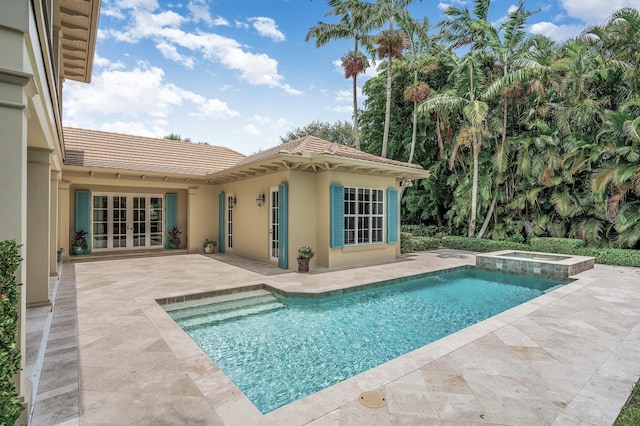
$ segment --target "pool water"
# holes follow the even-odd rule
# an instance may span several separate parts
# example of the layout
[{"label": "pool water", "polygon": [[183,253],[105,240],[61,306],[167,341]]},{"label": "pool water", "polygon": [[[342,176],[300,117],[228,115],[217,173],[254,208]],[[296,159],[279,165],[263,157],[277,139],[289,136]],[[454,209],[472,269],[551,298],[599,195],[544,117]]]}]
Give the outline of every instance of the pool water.
[{"label": "pool water", "polygon": [[[195,326],[187,320],[175,319],[191,337],[256,406],[263,414],[337,383],[536,297],[548,289],[560,285],[558,281],[506,274],[469,268],[410,280],[371,289],[318,299],[309,299],[278,297],[283,307],[262,313]],[[185,315],[181,310],[169,313],[175,318]]]}]

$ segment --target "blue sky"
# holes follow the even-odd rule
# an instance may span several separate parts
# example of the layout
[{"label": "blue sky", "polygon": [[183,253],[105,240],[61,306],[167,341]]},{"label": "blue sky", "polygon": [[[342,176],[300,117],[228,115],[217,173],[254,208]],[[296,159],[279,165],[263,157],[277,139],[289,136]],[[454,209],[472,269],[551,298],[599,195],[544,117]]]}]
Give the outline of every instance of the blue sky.
[{"label": "blue sky", "polygon": [[[339,65],[340,57],[352,47],[353,41],[335,41],[317,49],[313,41],[305,42],[306,33],[319,21],[335,22],[335,18],[323,16],[329,8],[324,0],[171,0],[102,0],[92,84],[67,81],[64,86],[64,124],[68,126],[155,137],[176,133],[193,141],[223,146],[248,154],[277,145],[287,132],[315,121],[330,122],[351,121],[351,80],[346,80]],[[623,7],[640,7],[640,0],[525,0],[527,10],[542,9],[539,13],[529,18],[528,32],[545,34],[557,40],[578,35],[587,24],[603,24],[612,12]],[[472,8],[471,0],[428,1],[414,2],[410,9],[414,18],[428,17],[434,27],[442,18],[442,11],[450,4]],[[513,0],[492,0],[490,18],[498,23],[518,2]],[[373,65],[359,81],[360,89],[367,78],[377,72]]]}]

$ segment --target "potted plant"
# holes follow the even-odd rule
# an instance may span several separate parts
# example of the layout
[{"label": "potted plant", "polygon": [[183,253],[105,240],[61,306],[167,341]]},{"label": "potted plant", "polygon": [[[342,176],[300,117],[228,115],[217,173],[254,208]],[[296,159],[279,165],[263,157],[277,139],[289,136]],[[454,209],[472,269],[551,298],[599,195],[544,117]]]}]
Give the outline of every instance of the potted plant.
[{"label": "potted plant", "polygon": [[216,246],[217,242],[212,240],[206,239],[205,240],[203,244],[204,251],[206,254],[210,254],[214,252],[214,247]]},{"label": "potted plant", "polygon": [[83,254],[88,247],[86,237],[88,236],[88,232],[84,230],[78,230],[80,231],[75,231],[72,237],[71,242],[72,250],[74,255],[78,255]]},{"label": "potted plant", "polygon": [[60,262],[61,261],[61,257],[64,250],[64,248],[59,248],[57,251],[57,262]]},{"label": "potted plant", "polygon": [[298,253],[297,262],[298,260],[298,272],[309,272],[309,261],[314,257],[314,253],[312,249],[308,246],[303,246],[299,248]]},{"label": "potted plant", "polygon": [[175,226],[170,229],[168,233],[169,237],[169,248],[174,249],[175,249],[179,248],[180,244],[181,241],[180,236],[182,232],[177,226]]}]

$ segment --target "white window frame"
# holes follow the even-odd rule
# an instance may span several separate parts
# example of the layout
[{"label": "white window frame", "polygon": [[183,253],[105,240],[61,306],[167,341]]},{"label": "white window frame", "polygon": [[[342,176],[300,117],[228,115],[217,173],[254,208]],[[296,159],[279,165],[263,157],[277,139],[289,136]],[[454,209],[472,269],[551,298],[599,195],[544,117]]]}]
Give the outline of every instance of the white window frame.
[{"label": "white window frame", "polygon": [[379,244],[384,243],[384,227],[385,223],[384,196],[384,191],[380,189],[371,188],[344,187],[344,246]]}]

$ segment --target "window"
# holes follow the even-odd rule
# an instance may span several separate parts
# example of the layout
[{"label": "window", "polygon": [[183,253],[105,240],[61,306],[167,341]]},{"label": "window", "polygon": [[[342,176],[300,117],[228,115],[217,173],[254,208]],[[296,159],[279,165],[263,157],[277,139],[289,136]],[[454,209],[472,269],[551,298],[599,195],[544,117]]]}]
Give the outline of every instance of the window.
[{"label": "window", "polygon": [[383,190],[344,187],[344,244],[349,245],[379,243],[383,243],[384,198],[383,200]]},{"label": "window", "polygon": [[229,195],[227,201],[227,246],[228,250],[233,248],[233,207],[234,209],[236,199],[233,195]]}]

